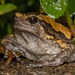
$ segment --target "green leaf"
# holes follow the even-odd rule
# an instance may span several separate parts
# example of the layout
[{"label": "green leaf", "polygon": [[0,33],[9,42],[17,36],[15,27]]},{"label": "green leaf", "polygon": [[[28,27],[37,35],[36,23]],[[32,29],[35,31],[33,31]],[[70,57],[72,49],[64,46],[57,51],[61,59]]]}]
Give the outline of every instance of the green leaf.
[{"label": "green leaf", "polygon": [[73,13],[75,14],[75,0],[68,0],[68,10],[70,14],[74,14]]},{"label": "green leaf", "polygon": [[68,0],[40,0],[40,2],[42,6],[42,7],[47,14],[51,17],[56,19],[63,15],[66,10],[68,4]]},{"label": "green leaf", "polygon": [[0,5],[0,15],[2,15],[11,11],[15,10],[17,7],[13,4],[2,4],[4,5]]}]

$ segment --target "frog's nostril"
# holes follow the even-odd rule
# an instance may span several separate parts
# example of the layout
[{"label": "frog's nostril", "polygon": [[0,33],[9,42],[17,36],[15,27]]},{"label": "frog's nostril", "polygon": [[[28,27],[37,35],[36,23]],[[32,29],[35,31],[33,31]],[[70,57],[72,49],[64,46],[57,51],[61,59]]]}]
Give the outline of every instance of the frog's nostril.
[{"label": "frog's nostril", "polygon": [[34,16],[30,16],[32,17],[29,17],[29,21],[32,25],[33,24],[37,23],[37,19],[38,21],[37,17]]}]

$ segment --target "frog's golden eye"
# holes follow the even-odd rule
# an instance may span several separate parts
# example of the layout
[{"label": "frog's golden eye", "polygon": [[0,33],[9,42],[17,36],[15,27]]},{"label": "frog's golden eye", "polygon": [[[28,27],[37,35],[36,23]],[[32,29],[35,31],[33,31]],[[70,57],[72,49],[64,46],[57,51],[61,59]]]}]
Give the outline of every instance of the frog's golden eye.
[{"label": "frog's golden eye", "polygon": [[29,21],[32,25],[33,24],[37,23],[38,19],[36,18],[38,17],[32,16],[30,18],[29,16]]}]

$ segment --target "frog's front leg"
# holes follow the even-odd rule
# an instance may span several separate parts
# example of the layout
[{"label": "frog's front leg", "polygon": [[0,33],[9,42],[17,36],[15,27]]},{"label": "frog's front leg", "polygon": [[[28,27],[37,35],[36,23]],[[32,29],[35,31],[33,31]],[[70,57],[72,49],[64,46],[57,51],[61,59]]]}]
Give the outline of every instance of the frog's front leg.
[{"label": "frog's front leg", "polygon": [[69,48],[64,49],[51,61],[47,61],[45,60],[41,63],[35,64],[31,64],[28,66],[32,67],[36,67],[49,66],[57,66],[61,65],[65,62],[67,61],[70,56],[74,51],[75,48],[71,45],[69,45]]},{"label": "frog's front leg", "polygon": [[5,37],[4,38],[1,42],[2,46],[3,45],[5,49],[4,52],[5,50],[4,54],[4,58],[9,58],[7,61],[7,63],[10,63],[13,57],[17,57],[16,58],[19,62],[20,60],[19,56],[21,55],[24,56],[24,53],[22,49],[21,48],[20,46],[19,48],[19,44],[18,44],[14,35],[8,35]]}]

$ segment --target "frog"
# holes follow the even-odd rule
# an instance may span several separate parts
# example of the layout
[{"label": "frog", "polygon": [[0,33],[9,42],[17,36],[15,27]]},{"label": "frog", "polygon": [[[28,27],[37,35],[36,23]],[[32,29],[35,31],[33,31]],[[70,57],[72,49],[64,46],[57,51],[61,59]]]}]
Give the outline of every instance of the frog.
[{"label": "frog", "polygon": [[[75,55],[74,53],[75,49],[74,45],[71,40],[71,39],[66,38],[64,34],[60,32],[56,32],[51,25],[42,19],[41,18],[39,15],[39,13],[25,13],[27,14],[16,13],[16,15],[14,19],[14,35],[8,35],[4,37],[1,41],[1,45],[3,46],[5,50],[4,51],[4,58],[9,58],[9,52],[11,52],[14,57],[19,61],[21,61],[20,55],[26,58],[31,61],[35,61],[38,63],[29,64],[29,66],[36,67],[51,66],[57,66],[61,65],[66,62],[70,62],[75,61]],[[60,43],[57,42],[57,40],[62,40],[61,44],[62,43],[66,45],[65,46],[61,46]],[[41,13],[43,14],[41,15],[47,15],[45,14]],[[61,35],[64,37],[59,36]]]}]

